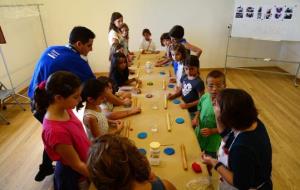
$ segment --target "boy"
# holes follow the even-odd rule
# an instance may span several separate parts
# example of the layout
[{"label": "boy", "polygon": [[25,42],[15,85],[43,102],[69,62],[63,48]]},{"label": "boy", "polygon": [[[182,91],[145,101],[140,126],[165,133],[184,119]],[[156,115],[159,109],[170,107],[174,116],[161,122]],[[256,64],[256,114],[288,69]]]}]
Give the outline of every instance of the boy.
[{"label": "boy", "polygon": [[143,39],[140,45],[140,49],[142,52],[143,53],[156,53],[156,48],[155,44],[152,40],[151,38],[151,34],[150,30],[146,28],[146,29],[143,30],[142,34],[144,38]]},{"label": "boy", "polygon": [[[221,142],[221,138],[218,132],[215,117],[213,106],[213,102],[214,102],[217,95],[221,90],[225,88],[226,85],[225,80],[225,76],[222,72],[217,70],[213,70],[208,74],[206,79],[207,91],[200,99],[198,105],[196,115],[192,121],[193,125],[198,125],[195,130],[196,135],[201,149],[205,155],[208,155],[214,158],[217,158],[217,152],[219,148]],[[212,167],[211,165],[207,165],[207,169],[210,176],[213,175],[211,171]]]},{"label": "boy", "polygon": [[184,103],[179,104],[182,109],[188,109],[189,114],[191,118],[192,119],[193,119],[197,110],[197,106],[199,99],[202,95],[204,92],[205,87],[204,86],[204,82],[200,79],[199,74],[199,60],[197,56],[191,55],[185,61],[184,65],[185,75],[179,80],[181,81],[181,85],[176,90],[174,94],[168,94],[168,99],[173,99],[181,95],[184,102]]}]

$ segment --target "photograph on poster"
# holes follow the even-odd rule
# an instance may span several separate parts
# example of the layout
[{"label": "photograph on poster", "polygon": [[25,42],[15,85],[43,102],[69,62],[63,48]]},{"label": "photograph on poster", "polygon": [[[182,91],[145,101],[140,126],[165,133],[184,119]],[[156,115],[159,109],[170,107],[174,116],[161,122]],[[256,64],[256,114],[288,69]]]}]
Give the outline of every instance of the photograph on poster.
[{"label": "photograph on poster", "polygon": [[258,7],[257,15],[257,19],[262,19],[262,7],[260,7],[262,6]]},{"label": "photograph on poster", "polygon": [[235,18],[243,18],[243,8],[244,7],[240,6],[236,8],[236,11]]},{"label": "photograph on poster", "polygon": [[271,19],[272,13],[272,8],[266,8],[266,11],[264,15],[264,19],[268,20]]}]

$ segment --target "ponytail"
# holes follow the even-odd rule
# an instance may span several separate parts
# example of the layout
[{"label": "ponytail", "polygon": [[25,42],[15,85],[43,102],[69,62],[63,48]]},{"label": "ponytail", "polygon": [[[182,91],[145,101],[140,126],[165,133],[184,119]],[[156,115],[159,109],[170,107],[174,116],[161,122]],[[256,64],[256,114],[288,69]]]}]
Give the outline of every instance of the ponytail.
[{"label": "ponytail", "polygon": [[75,75],[69,72],[65,71],[57,71],[49,76],[46,83],[45,81],[44,81],[39,84],[36,88],[34,94],[34,101],[38,112],[46,112],[46,111],[50,104],[54,103],[54,98],[56,95],[60,95],[64,98],[66,98],[73,94],[80,86],[81,82],[79,78]]}]

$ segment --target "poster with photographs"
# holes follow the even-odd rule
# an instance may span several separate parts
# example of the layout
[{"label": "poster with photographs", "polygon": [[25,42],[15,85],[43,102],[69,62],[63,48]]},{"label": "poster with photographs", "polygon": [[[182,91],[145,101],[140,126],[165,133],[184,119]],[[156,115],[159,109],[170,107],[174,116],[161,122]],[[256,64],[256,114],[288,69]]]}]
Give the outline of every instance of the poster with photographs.
[{"label": "poster with photographs", "polygon": [[293,14],[294,10],[297,6],[297,5],[292,6],[282,5],[262,5],[258,6],[250,5],[246,6],[238,5],[235,9],[235,19],[245,19],[250,20],[248,19],[268,20],[281,21],[286,20],[290,20],[293,18]]},{"label": "poster with photographs", "polygon": [[263,39],[270,40],[285,40],[300,41],[300,0],[291,0],[287,2],[282,0],[277,1],[273,4],[268,0],[235,0],[235,4],[234,8],[232,28],[232,36],[241,37],[246,37]]}]

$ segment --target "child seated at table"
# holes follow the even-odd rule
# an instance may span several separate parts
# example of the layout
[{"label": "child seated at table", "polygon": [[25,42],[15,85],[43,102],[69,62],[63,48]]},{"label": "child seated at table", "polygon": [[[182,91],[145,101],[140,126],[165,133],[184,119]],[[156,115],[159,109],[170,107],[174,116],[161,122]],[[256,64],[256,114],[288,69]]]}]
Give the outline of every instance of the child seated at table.
[{"label": "child seated at table", "polygon": [[[117,120],[115,119],[120,119],[133,115],[138,114],[141,112],[141,108],[140,107],[136,107],[122,111],[113,111],[114,105],[104,99],[104,100],[100,105],[101,111],[105,114],[108,119]],[[113,81],[107,77],[103,76],[102,76],[97,79],[99,80],[104,84],[106,89],[105,90],[115,94],[122,99],[126,99],[131,98],[131,93],[125,92],[118,92],[114,93],[113,90]]]},{"label": "child seated at table", "polygon": [[167,180],[158,177],[151,173],[151,168],[146,157],[140,153],[134,143],[127,138],[115,135],[105,135],[96,139],[91,147],[87,164],[90,172],[90,178],[98,190],[104,189],[141,190],[175,190],[174,185]]},{"label": "child seated at table", "polygon": [[89,79],[83,84],[83,88],[81,93],[81,97],[82,101],[77,106],[77,110],[83,107],[83,102],[86,102],[86,105],[84,109],[83,123],[84,123],[87,133],[89,139],[92,140],[97,137],[109,133],[120,133],[124,125],[121,120],[107,120],[106,116],[101,112],[100,105],[105,99],[104,91],[105,93],[105,86],[100,80],[96,79]]},{"label": "child seated at table", "polygon": [[171,43],[171,39],[168,33],[163,33],[160,38],[161,45],[166,48],[166,53],[164,57],[162,57],[163,59],[156,62],[155,65],[156,66],[158,67],[163,66],[167,64],[171,61],[172,61],[170,49]]},{"label": "child seated at table", "polygon": [[[221,138],[218,132],[213,105],[215,101],[217,95],[226,85],[225,76],[222,72],[217,70],[212,70],[214,71],[209,72],[206,79],[206,83],[207,91],[200,99],[197,107],[197,111],[192,123],[198,126],[194,129],[201,149],[205,155],[208,155],[214,158],[217,158],[217,152],[219,148],[221,142]],[[211,165],[207,165],[207,168],[209,175],[212,175],[211,171],[212,167]]]},{"label": "child seated at table", "polygon": [[197,106],[200,98],[204,92],[205,88],[204,83],[199,76],[199,60],[197,56],[191,55],[185,61],[184,68],[185,72],[186,76],[185,74],[181,79],[180,78],[181,84],[176,90],[173,94],[168,94],[168,99],[173,99],[180,96],[181,95],[184,102],[184,103],[179,104],[182,109],[188,109],[189,114],[192,120],[195,116],[195,114],[197,110]]},{"label": "child seated at table", "polygon": [[140,90],[137,88],[132,87],[130,88],[127,86],[134,82],[137,84],[141,83],[141,81],[136,78],[133,78],[129,79],[129,70],[126,57],[123,53],[119,52],[114,54],[113,53],[111,60],[111,64],[110,68],[109,77],[113,82],[114,86],[113,85],[113,89],[116,93],[120,89],[133,91],[137,93],[140,93]]},{"label": "child seated at table", "polygon": [[180,44],[175,44],[170,47],[170,48],[172,59],[173,59],[172,64],[174,68],[174,72],[176,76],[176,77],[175,81],[172,77],[170,80],[170,82],[175,82],[177,83],[177,87],[180,86],[181,86],[181,84],[180,80],[183,75],[185,75],[183,68],[183,64],[188,54],[184,46]]},{"label": "child seated at table", "polygon": [[144,29],[142,33],[143,37],[142,41],[140,45],[140,49],[142,52],[143,53],[159,53],[159,51],[155,51],[156,49],[156,48],[155,44],[151,38],[151,34],[150,30],[146,28],[147,29]]}]

